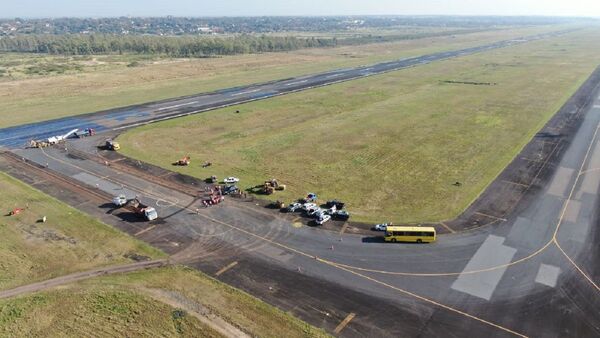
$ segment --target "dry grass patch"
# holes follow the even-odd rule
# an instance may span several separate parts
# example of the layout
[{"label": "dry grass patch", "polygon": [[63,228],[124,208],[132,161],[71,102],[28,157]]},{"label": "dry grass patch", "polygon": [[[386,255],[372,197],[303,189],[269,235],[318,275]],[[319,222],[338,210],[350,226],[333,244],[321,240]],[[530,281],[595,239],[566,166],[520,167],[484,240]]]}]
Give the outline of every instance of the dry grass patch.
[{"label": "dry grass patch", "polygon": [[[166,337],[216,337],[221,336],[212,328],[233,327],[252,337],[329,337],[326,333],[241,291],[191,269],[179,267],[171,267],[120,275],[114,275],[96,278],[64,286],[57,289],[0,301],[0,335],[35,336],[58,336],[66,334],[81,337],[92,336],[121,337],[125,331],[129,336]],[[197,317],[212,318],[214,323],[203,322]]]}]

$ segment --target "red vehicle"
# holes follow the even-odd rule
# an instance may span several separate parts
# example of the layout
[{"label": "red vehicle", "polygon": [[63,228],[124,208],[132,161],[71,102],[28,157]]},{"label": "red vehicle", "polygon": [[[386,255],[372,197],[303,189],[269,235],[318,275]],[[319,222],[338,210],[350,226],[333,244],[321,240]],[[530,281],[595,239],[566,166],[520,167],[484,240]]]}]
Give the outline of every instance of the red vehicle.
[{"label": "red vehicle", "polygon": [[204,206],[206,207],[219,204],[220,202],[224,201],[224,197],[220,195],[214,194],[215,195],[211,195],[209,199],[203,201]]},{"label": "red vehicle", "polygon": [[80,138],[84,137],[93,136],[96,134],[94,129],[92,128],[87,128],[82,132],[76,132],[74,133],[75,137]]}]

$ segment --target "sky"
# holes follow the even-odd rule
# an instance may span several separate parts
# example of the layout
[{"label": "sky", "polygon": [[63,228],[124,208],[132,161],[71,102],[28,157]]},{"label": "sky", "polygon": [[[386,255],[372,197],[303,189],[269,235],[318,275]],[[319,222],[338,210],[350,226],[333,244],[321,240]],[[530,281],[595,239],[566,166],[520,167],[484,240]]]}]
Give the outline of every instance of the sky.
[{"label": "sky", "polygon": [[27,17],[99,17],[122,16],[238,16],[288,15],[437,15],[524,15],[600,17],[600,0],[209,0],[53,0],[0,0],[0,18]]}]

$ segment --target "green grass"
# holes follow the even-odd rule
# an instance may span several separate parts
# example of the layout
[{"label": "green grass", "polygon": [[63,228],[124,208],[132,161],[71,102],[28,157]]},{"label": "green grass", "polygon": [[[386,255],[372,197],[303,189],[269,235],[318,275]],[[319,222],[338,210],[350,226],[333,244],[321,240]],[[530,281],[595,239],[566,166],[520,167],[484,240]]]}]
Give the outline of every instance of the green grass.
[{"label": "green grass", "polygon": [[[583,82],[598,64],[597,56],[600,51],[600,31],[591,28],[560,37],[431,64],[318,89],[146,126],[128,132],[120,137],[123,153],[141,160],[203,178],[215,174],[219,176],[240,176],[244,189],[273,177],[288,185],[288,190],[272,196],[290,201],[310,191],[317,192],[323,199],[338,198],[347,202],[355,220],[374,222],[386,221],[407,222],[437,221],[453,218],[470,204]],[[191,167],[173,168],[169,163],[188,153],[194,162]],[[443,81],[490,82],[498,85],[484,86],[444,83]],[[206,170],[198,165],[210,160],[214,165]],[[457,181],[464,183],[458,188],[451,184]]]},{"label": "green grass", "polygon": [[[0,289],[7,289],[22,285],[100,266],[128,263],[133,262],[124,256],[132,253],[153,258],[164,257],[163,253],[138,240],[133,239],[120,231],[74,209],[12,178],[4,173],[0,173],[0,205],[2,209],[0,217]],[[14,216],[6,216],[13,208],[27,208],[21,214]],[[47,216],[47,223],[38,222],[43,216]]]},{"label": "green grass", "polygon": [[89,336],[122,336],[126,331],[129,336],[167,337],[180,336],[218,337],[214,331],[194,318],[192,311],[201,307],[254,337],[327,337],[326,333],[307,324],[241,291],[193,270],[180,267],[171,267],[120,275],[104,276],[65,286],[58,289],[6,300],[0,300],[0,335],[33,336],[55,336],[67,334],[80,337]]},{"label": "green grass", "polygon": [[[222,337],[213,327],[198,318],[197,304],[234,326],[253,336],[262,337],[326,337],[326,333],[243,292],[193,270],[181,267],[170,267],[91,279],[33,294],[0,300],[0,336],[24,336],[31,337],[68,336],[85,337],[92,336],[111,337],[123,335],[153,337]],[[0,203],[5,209],[0,219],[0,289],[6,289],[101,266],[132,262],[124,256],[133,253],[154,258],[165,257],[162,253],[10,177],[0,172]],[[25,211],[15,216],[3,216],[15,207],[28,207]],[[45,215],[47,223],[36,222]]]},{"label": "green grass", "polygon": [[126,288],[107,285],[96,285],[87,288],[72,286],[59,290],[6,300],[0,300],[0,336],[55,337],[63,336],[82,337],[115,337],[119,336],[152,337],[222,337],[220,334],[191,315],[132,290]]},{"label": "green grass", "polygon": [[270,53],[258,55],[244,55],[207,59],[160,59],[149,57],[129,56],[59,57],[38,55],[0,54],[0,69],[4,70],[0,79],[0,127],[4,127],[135,104],[241,85],[290,77],[338,68],[363,65],[444,50],[464,48],[489,42],[564,28],[555,26],[499,30],[477,33],[402,41],[389,43],[322,49],[308,49],[285,53]]}]

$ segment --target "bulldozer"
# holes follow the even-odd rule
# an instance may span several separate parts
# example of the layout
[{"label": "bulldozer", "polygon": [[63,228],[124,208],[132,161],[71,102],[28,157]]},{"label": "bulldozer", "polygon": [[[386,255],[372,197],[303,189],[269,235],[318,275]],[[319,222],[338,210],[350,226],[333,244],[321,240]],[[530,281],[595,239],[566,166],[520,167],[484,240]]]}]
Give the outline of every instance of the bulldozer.
[{"label": "bulldozer", "polygon": [[267,195],[273,194],[275,190],[285,190],[287,186],[279,184],[279,183],[276,179],[272,179],[268,181],[265,181],[262,187],[262,193],[263,193]]},{"label": "bulldozer", "polygon": [[176,162],[173,163],[173,165],[180,166],[188,166],[191,162],[190,156],[186,156]]},{"label": "bulldozer", "polygon": [[31,140],[29,144],[29,148],[44,148],[49,146],[50,145],[48,142],[42,141]]}]

